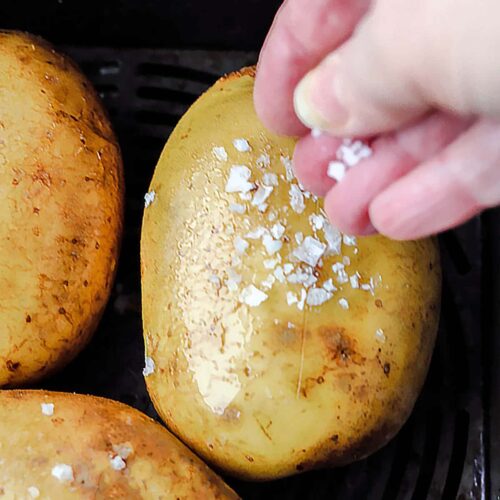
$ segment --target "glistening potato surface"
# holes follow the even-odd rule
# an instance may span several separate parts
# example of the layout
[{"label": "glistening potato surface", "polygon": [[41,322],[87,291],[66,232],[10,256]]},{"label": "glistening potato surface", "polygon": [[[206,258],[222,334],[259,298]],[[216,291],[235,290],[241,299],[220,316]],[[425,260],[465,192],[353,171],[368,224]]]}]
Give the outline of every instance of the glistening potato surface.
[{"label": "glistening potato surface", "polygon": [[40,39],[23,33],[0,31],[0,194],[2,201],[0,216],[0,319],[3,325],[0,340],[0,387],[20,385],[34,381],[64,366],[85,346],[94,330],[105,306],[115,274],[122,224],[124,182],[119,148],[104,111],[90,84],[73,64]]},{"label": "glistening potato surface", "polygon": [[387,442],[407,419],[427,373],[437,328],[440,293],[440,266],[436,241],[395,242],[381,237],[355,239],[338,233],[323,216],[321,201],[301,189],[289,166],[295,140],[270,134],[257,119],[252,103],[253,75],[250,69],[221,79],[191,107],[176,128],[165,147],[153,177],[144,218],[141,248],[143,287],[143,317],[148,369],[147,386],[157,409],[170,428],[207,460],[234,475],[259,480],[279,477],[318,467],[344,464],[370,454]]},{"label": "glistening potato surface", "polygon": [[164,428],[136,410],[120,403],[96,397],[41,391],[0,391],[0,490],[4,500],[37,498],[50,500],[89,499],[201,499],[237,499],[237,495],[200,460]]}]

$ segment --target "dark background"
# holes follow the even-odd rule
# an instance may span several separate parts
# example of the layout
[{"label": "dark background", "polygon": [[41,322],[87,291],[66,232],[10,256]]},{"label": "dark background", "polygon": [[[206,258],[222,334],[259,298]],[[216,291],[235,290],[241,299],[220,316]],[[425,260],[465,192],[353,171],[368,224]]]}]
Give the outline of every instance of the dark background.
[{"label": "dark background", "polygon": [[0,5],[0,21],[3,28],[11,28],[31,31],[44,37],[56,44],[73,45],[128,47],[153,47],[258,50],[282,0],[141,0],[89,0],[85,1],[69,0],[1,0]]}]

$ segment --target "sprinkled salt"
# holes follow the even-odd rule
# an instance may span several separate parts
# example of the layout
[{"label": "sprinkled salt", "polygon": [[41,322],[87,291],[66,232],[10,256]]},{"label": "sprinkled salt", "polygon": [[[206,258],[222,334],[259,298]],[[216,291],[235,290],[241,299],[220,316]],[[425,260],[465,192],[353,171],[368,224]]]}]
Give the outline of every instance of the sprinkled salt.
[{"label": "sprinkled salt", "polygon": [[278,178],[276,174],[272,173],[265,173],[262,178],[262,183],[266,186],[278,186]]},{"label": "sprinkled salt", "polygon": [[29,494],[31,498],[38,498],[40,495],[39,489],[37,487],[31,486],[29,487],[28,488],[28,494]]},{"label": "sprinkled salt", "polygon": [[280,239],[283,235],[285,231],[285,227],[280,223],[278,222],[270,229],[272,236],[276,239]]},{"label": "sprinkled salt", "polygon": [[226,280],[226,285],[229,291],[234,292],[238,290],[238,284],[233,280],[230,279]]},{"label": "sprinkled salt", "polygon": [[262,168],[266,168],[270,166],[270,158],[268,154],[264,153],[257,158],[256,162],[257,166]]},{"label": "sprinkled salt", "polygon": [[112,447],[113,451],[122,458],[126,459],[132,454],[133,450],[133,449],[129,443],[122,443],[118,444],[113,444]]},{"label": "sprinkled salt", "polygon": [[261,282],[261,285],[265,288],[269,289],[272,288],[273,284],[275,283],[276,279],[272,274],[268,275],[266,279]]},{"label": "sprinkled salt", "polygon": [[238,138],[233,140],[233,144],[234,148],[240,152],[247,152],[251,151],[251,148],[247,140],[242,138]]},{"label": "sprinkled salt", "polygon": [[323,228],[325,221],[324,217],[322,215],[318,214],[314,214],[310,215],[309,220],[311,226],[314,231],[317,231]]},{"label": "sprinkled salt", "polygon": [[70,482],[74,480],[73,471],[72,466],[65,464],[56,464],[51,471],[52,476],[56,478],[61,482]]},{"label": "sprinkled salt", "polygon": [[304,308],[305,301],[307,296],[306,290],[302,288],[301,293],[301,297],[297,305],[297,308],[302,311]]},{"label": "sprinkled salt", "polygon": [[219,287],[220,287],[220,279],[217,275],[213,274],[209,276],[208,280],[212,283]]},{"label": "sprinkled salt", "polygon": [[293,264],[289,263],[285,263],[283,267],[284,274],[286,275],[290,274],[293,270],[294,268]]},{"label": "sprinkled salt", "polygon": [[232,212],[240,214],[244,214],[246,210],[246,209],[245,205],[236,203],[231,203],[229,206],[229,210]]},{"label": "sprinkled salt", "polygon": [[331,278],[329,279],[323,283],[323,287],[326,291],[331,292],[335,291],[337,290],[333,283],[332,279]]},{"label": "sprinkled salt", "polygon": [[154,373],[155,369],[155,365],[154,360],[150,357],[146,356],[145,359],[145,367],[144,367],[142,372],[144,377],[150,376],[150,375]]},{"label": "sprinkled salt", "polygon": [[282,246],[282,242],[280,240],[276,240],[272,238],[269,234],[265,234],[262,239],[262,242],[266,250],[269,255],[272,255],[280,250]]},{"label": "sprinkled salt", "polygon": [[326,255],[341,255],[342,235],[340,231],[327,222],[324,222],[323,228],[324,236],[328,246],[326,253]]},{"label": "sprinkled salt", "polygon": [[241,255],[242,254],[248,249],[249,245],[249,243],[244,239],[239,236],[237,236],[234,241],[233,244],[235,248],[237,253]]},{"label": "sprinkled salt", "polygon": [[380,328],[378,328],[375,333],[375,336],[376,340],[382,343],[385,343],[386,339],[385,335],[382,329]]},{"label": "sprinkled salt", "polygon": [[284,283],[286,280],[283,270],[281,266],[277,266],[273,273],[277,280],[281,282],[282,283]]},{"label": "sprinkled salt", "polygon": [[303,234],[302,232],[298,232],[296,233],[295,234],[295,239],[297,243],[298,244],[300,245],[303,241]]},{"label": "sprinkled salt", "polygon": [[272,192],[274,188],[271,186],[259,186],[257,190],[255,191],[251,204],[254,206],[258,206],[264,203],[267,198],[269,197]]},{"label": "sprinkled salt", "polygon": [[253,285],[250,285],[243,289],[240,295],[240,301],[250,306],[250,307],[254,307],[258,306],[268,298],[268,295],[257,288]]},{"label": "sprinkled salt", "polygon": [[353,274],[355,275],[350,276],[349,281],[350,279],[350,284],[353,289],[358,289],[359,287],[359,278],[358,274]]},{"label": "sprinkled salt", "polygon": [[213,155],[219,160],[222,161],[227,161],[228,159],[228,155],[224,147],[220,146],[216,147],[215,146],[212,150]]},{"label": "sprinkled salt", "polygon": [[343,243],[347,246],[356,246],[356,237],[345,234],[343,236]]},{"label": "sprinkled salt", "polygon": [[333,179],[338,182],[339,182],[344,178],[346,171],[346,167],[343,162],[337,161],[332,161],[328,163],[327,172],[327,176]]},{"label": "sprinkled salt", "polygon": [[245,237],[249,239],[260,239],[263,235],[267,233],[267,229],[262,226],[260,226],[256,228],[256,229],[245,234]]},{"label": "sprinkled salt", "polygon": [[252,195],[251,192],[247,192],[245,193],[240,193],[238,194],[241,200],[246,201],[250,201],[252,199]]},{"label": "sprinkled salt", "polygon": [[280,158],[281,162],[285,168],[286,174],[286,181],[291,182],[295,177],[293,170],[292,162],[290,158],[288,157],[281,156]]},{"label": "sprinkled salt", "polygon": [[313,128],[311,131],[311,135],[313,138],[317,138],[321,137],[323,133],[322,130],[321,130],[317,128]]},{"label": "sprinkled salt", "polygon": [[289,191],[290,199],[290,204],[293,210],[297,213],[302,213],[305,209],[305,205],[304,196],[298,185],[292,184]]},{"label": "sprinkled salt", "polygon": [[126,468],[126,463],[121,456],[117,455],[116,456],[110,457],[110,462],[111,466],[114,470],[118,471],[122,470]]},{"label": "sprinkled salt", "polygon": [[151,191],[151,192],[146,193],[144,197],[145,204],[145,208],[147,208],[154,202],[156,195],[155,191]]},{"label": "sprinkled salt", "polygon": [[294,304],[298,302],[298,298],[296,294],[290,291],[286,293],[287,303],[289,306]]},{"label": "sprinkled salt", "polygon": [[48,416],[52,416],[54,413],[54,404],[52,403],[41,403],[41,410],[42,414]]},{"label": "sprinkled salt", "polygon": [[332,298],[332,294],[322,288],[310,288],[307,293],[307,297],[306,302],[309,306],[317,306],[321,305],[326,302]]},{"label": "sprinkled salt", "polygon": [[325,244],[321,243],[320,241],[313,237],[307,236],[301,245],[293,251],[293,255],[299,260],[308,264],[313,267],[315,267],[327,248]]},{"label": "sprinkled salt", "polygon": [[267,269],[274,269],[279,262],[280,260],[279,256],[278,254],[278,258],[272,259],[267,259],[263,261],[264,267]]},{"label": "sprinkled salt", "polygon": [[263,203],[257,206],[257,207],[259,211],[260,212],[264,214],[268,207],[268,205],[267,203]]},{"label": "sprinkled salt", "polygon": [[273,211],[268,214],[268,220],[271,222],[275,221],[277,217],[277,215],[275,211]]},{"label": "sprinkled salt", "polygon": [[234,193],[238,192],[242,193],[246,193],[254,188],[254,184],[252,182],[248,182],[251,176],[251,170],[247,166],[241,165],[236,165],[231,167],[230,174],[225,187],[226,192],[230,193]]},{"label": "sprinkled salt", "polygon": [[340,298],[338,302],[341,308],[345,310],[348,310],[349,308],[349,304],[347,300],[344,298]]},{"label": "sprinkled salt", "polygon": [[356,165],[363,159],[370,157],[372,154],[372,149],[361,141],[357,140],[353,141],[349,139],[344,139],[341,146],[337,149],[337,158],[343,162],[348,168],[352,167]]}]

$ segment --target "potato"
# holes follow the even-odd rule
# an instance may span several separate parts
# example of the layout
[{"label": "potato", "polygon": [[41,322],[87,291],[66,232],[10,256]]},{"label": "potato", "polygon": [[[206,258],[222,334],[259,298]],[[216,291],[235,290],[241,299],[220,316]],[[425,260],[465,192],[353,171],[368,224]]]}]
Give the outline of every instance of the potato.
[{"label": "potato", "polygon": [[170,429],[208,461],[234,475],[259,480],[279,477],[314,468],[346,464],[379,449],[397,432],[408,417],[425,378],[436,335],[440,297],[440,270],[438,249],[435,240],[396,242],[380,236],[357,239],[340,233],[326,221],[321,200],[302,190],[292,175],[290,160],[296,140],[271,134],[257,119],[252,103],[253,71],[248,69],[220,80],[192,106],[173,132],[161,156],[148,193],[142,235],[143,316],[148,369],[147,386],[156,407]]},{"label": "potato", "polygon": [[0,189],[2,200],[0,219],[0,318],[2,325],[0,340],[0,386],[17,386],[32,382],[64,366],[86,345],[95,329],[108,298],[116,267],[122,224],[124,186],[120,151],[103,108],[89,83],[69,60],[58,54],[45,42],[28,34],[0,31]]},{"label": "potato", "polygon": [[42,391],[13,390],[0,392],[0,493],[5,500],[25,498],[62,499],[192,499],[239,498],[228,486],[197,457],[165,429],[148,417],[123,404],[97,397]]}]

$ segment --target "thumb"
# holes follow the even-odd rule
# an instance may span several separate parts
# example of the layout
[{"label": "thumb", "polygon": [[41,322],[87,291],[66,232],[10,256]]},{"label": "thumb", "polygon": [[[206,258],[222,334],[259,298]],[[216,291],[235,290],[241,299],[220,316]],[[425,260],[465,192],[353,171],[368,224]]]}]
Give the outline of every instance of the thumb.
[{"label": "thumb", "polygon": [[294,102],[297,115],[307,126],[324,130],[336,135],[370,135],[392,130],[424,114],[433,107],[464,115],[484,114],[492,117],[500,117],[500,75],[494,58],[500,49],[500,32],[496,21],[500,15],[500,3],[495,0],[472,2],[465,0],[418,0],[378,0],[371,11],[362,19],[352,37],[305,76],[295,90]]}]

